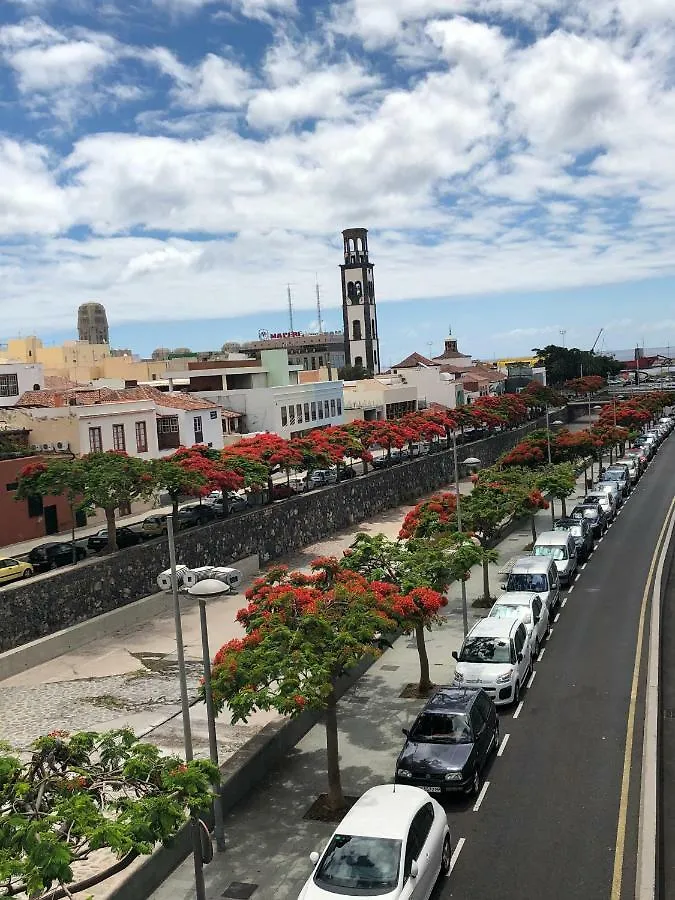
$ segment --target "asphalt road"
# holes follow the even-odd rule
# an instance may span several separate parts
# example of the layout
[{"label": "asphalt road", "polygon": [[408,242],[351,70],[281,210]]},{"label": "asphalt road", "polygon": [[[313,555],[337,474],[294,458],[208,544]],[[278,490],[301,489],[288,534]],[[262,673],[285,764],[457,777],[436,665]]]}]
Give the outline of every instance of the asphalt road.
[{"label": "asphalt road", "polygon": [[525,695],[521,709],[501,716],[502,754],[491,763],[479,803],[447,804],[455,855],[452,876],[436,891],[439,898],[522,900],[597,900],[619,900],[634,896],[645,667],[645,653],[639,684],[625,826],[619,833],[625,843],[616,871],[622,876],[620,886],[614,872],[631,689],[643,595],[659,534],[674,493],[675,436],[668,438],[571,590],[535,670],[535,678]]},{"label": "asphalt road", "polygon": [[660,898],[675,897],[675,617],[671,614],[675,604],[675,557],[671,555],[670,565],[663,602],[661,678],[661,713],[660,730],[661,749],[660,796],[661,830],[658,854],[660,877]]}]

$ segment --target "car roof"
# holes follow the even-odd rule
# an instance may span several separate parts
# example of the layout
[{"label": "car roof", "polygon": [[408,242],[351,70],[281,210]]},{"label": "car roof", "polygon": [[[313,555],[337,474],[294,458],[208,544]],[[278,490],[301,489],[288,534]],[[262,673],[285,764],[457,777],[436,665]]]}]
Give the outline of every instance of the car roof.
[{"label": "car roof", "polygon": [[543,574],[547,573],[553,563],[551,559],[544,557],[537,557],[531,556],[529,557],[522,557],[516,560],[511,570],[511,574],[516,574],[525,572],[532,573],[539,573]]},{"label": "car roof", "polygon": [[429,699],[421,711],[425,713],[437,714],[452,712],[462,712],[468,710],[473,704],[480,691],[476,689],[447,687],[437,690]]},{"label": "car roof", "polygon": [[538,592],[518,591],[504,593],[498,596],[494,604],[505,605],[529,605],[535,597],[539,597]]},{"label": "car roof", "polygon": [[429,796],[420,788],[416,788],[409,785],[398,785],[389,784],[375,786],[364,793],[345,816],[336,829],[337,833],[405,840],[413,818],[420,808],[430,801]]},{"label": "car roof", "polygon": [[482,637],[508,639],[515,628],[519,625],[521,620],[517,618],[511,619],[504,619],[487,617],[479,621],[468,633],[467,638]]},{"label": "car roof", "polygon": [[535,545],[545,546],[546,545],[563,545],[567,543],[570,537],[558,531],[546,531],[539,534],[535,543]]}]

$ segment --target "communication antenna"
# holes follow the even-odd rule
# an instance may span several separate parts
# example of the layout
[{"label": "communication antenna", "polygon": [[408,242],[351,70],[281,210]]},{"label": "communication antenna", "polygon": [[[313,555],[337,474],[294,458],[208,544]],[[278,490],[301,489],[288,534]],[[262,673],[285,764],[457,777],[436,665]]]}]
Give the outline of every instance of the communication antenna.
[{"label": "communication antenna", "polygon": [[287,296],[288,302],[289,322],[290,329],[291,334],[294,330],[293,307],[291,289],[291,284],[287,284]]},{"label": "communication antenna", "polygon": [[562,345],[564,349],[566,346],[566,333],[567,333],[566,329],[560,329],[560,334],[562,338]]},{"label": "communication antenna", "polygon": [[318,273],[316,276],[316,292],[317,310],[318,328],[319,334],[323,334],[323,327],[321,307],[320,292],[320,287],[318,281]]}]

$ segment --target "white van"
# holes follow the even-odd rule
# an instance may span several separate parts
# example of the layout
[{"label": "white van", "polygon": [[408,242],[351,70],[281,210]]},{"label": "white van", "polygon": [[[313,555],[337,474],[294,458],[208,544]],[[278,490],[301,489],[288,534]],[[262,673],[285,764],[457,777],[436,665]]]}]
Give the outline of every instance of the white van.
[{"label": "white van", "polygon": [[560,604],[560,581],[555,563],[552,558],[537,556],[529,556],[517,559],[511,570],[503,587],[504,591],[524,591],[536,593],[545,602],[551,614]]},{"label": "white van", "polygon": [[554,561],[561,584],[568,585],[572,582],[578,564],[576,542],[569,532],[556,531],[542,532],[535,542],[532,554],[536,557],[548,557]]}]

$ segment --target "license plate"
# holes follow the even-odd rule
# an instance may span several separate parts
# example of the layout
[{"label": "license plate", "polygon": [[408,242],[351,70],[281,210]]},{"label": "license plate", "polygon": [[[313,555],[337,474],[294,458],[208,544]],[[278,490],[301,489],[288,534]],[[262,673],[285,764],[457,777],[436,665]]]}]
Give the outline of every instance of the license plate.
[{"label": "license plate", "polygon": [[431,793],[435,793],[440,794],[442,790],[441,787],[437,786],[425,786],[425,788],[426,792]]}]

